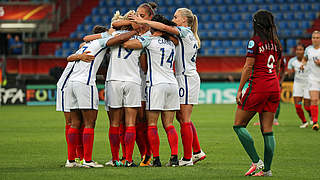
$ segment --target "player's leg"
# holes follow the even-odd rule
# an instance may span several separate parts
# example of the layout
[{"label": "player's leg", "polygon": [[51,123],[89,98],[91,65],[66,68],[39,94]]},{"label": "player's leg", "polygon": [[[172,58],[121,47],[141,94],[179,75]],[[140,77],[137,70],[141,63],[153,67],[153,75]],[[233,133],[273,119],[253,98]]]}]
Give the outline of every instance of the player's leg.
[{"label": "player's leg", "polygon": [[[141,106],[138,110],[137,118],[136,123],[136,142],[139,149],[140,155],[142,160],[146,153],[146,149],[145,132],[144,133],[146,122],[145,113],[145,101],[141,101]],[[144,105],[142,105],[143,103]]]},{"label": "player's leg", "polygon": [[279,102],[279,104],[275,114],[273,123],[275,124],[273,125],[279,125],[279,121],[278,120],[280,112],[281,106]]},{"label": "player's leg", "polygon": [[174,115],[175,111],[162,111],[161,114],[162,123],[167,135],[167,137],[171,151],[171,155],[169,163],[167,166],[177,166],[179,165],[178,158],[178,135],[173,124]]},{"label": "player's leg", "polygon": [[119,128],[119,134],[120,142],[122,153],[122,158],[120,160],[124,165],[126,157],[126,151],[125,142],[124,138],[125,140],[125,131],[126,127],[125,122],[125,115],[122,107],[121,109],[121,114]]},{"label": "player's leg", "polygon": [[[123,108],[122,110],[123,104],[122,100],[123,98],[123,86],[122,82],[116,81],[109,81],[107,86],[108,86],[107,96],[109,109],[110,111],[110,121],[109,136],[110,148],[111,148],[113,164],[117,166],[122,164],[119,160],[120,139],[120,125],[122,120],[124,116],[123,113]],[[123,154],[125,154],[125,150],[123,146]],[[124,136],[124,131],[123,133],[123,138]]]},{"label": "player's leg", "polygon": [[255,111],[246,111],[239,108],[237,108],[235,116],[235,119],[233,128],[237,135],[242,145],[253,163],[250,168],[245,174],[246,176],[254,174],[256,171],[261,165],[261,161],[256,151],[256,149],[254,145],[254,141],[252,137],[248,131],[247,132],[246,126],[256,113]]},{"label": "player's leg", "polygon": [[148,136],[148,140],[152,151],[153,157],[153,166],[156,167],[161,167],[161,164],[159,154],[159,149],[160,143],[157,126],[157,122],[160,114],[160,111],[152,110],[147,110],[146,113],[146,117],[148,121],[148,132],[147,130]]},{"label": "player's leg", "polygon": [[65,122],[65,136],[67,144],[69,144],[68,135],[68,131],[71,126],[71,113],[69,112],[64,112]]},{"label": "player's leg", "polygon": [[119,164],[119,159],[120,141],[120,128],[119,130],[121,118],[123,117],[123,112],[122,108],[110,108],[110,122],[109,135],[109,139],[112,156],[112,161],[118,164]]},{"label": "player's leg", "polygon": [[[193,105],[189,104],[180,104],[180,110],[176,112],[176,117],[179,122],[180,122],[181,130],[180,129],[184,153],[183,157],[181,161],[179,164],[193,165],[192,161],[193,133],[191,118],[191,116]],[[188,163],[183,163],[185,162],[190,162]]]},{"label": "player's leg", "polygon": [[74,109],[72,109],[70,113],[71,120],[71,126],[68,131],[68,141],[69,139],[68,148],[68,160],[65,166],[66,167],[76,167],[79,165],[75,162],[76,154],[76,149],[79,142],[80,131],[81,123],[82,117],[81,119],[81,114],[80,110]]},{"label": "player's leg", "polygon": [[126,107],[124,108],[125,116],[125,124],[126,128],[125,132],[125,136],[124,141],[125,139],[126,155],[126,159],[125,166],[130,167],[137,166],[133,163],[132,156],[133,152],[136,138],[136,126],[135,128],[137,114],[138,108],[134,107]]},{"label": "player's leg", "polygon": [[261,125],[261,130],[264,140],[264,169],[260,172],[254,175],[255,176],[272,176],[271,169],[271,165],[273,157],[275,146],[275,141],[272,128],[274,116],[276,114],[272,112],[263,112],[259,114],[259,117]]},{"label": "player's leg", "polygon": [[299,118],[301,119],[302,123],[300,126],[300,128],[305,128],[309,125],[308,124],[304,115],[304,113],[302,107],[302,97],[293,97],[294,99],[294,101],[296,112]]},{"label": "player's leg", "polygon": [[318,120],[318,116],[319,110],[318,111],[319,95],[319,91],[314,90],[310,90],[311,105],[310,106],[311,114],[313,122],[313,126],[312,129],[315,130],[319,130]]},{"label": "player's leg", "polygon": [[304,108],[307,112],[309,117],[310,123],[308,124],[313,125],[313,123],[312,119],[310,106],[311,104],[310,96],[307,98],[304,97],[303,101],[304,107]]},{"label": "player's leg", "polygon": [[82,109],[81,111],[83,119],[84,125],[83,136],[84,156],[84,160],[83,165],[86,167],[103,167],[103,165],[99,164],[98,164],[92,160],[92,154],[94,139],[94,134],[95,122],[97,118],[98,110],[94,109]]}]

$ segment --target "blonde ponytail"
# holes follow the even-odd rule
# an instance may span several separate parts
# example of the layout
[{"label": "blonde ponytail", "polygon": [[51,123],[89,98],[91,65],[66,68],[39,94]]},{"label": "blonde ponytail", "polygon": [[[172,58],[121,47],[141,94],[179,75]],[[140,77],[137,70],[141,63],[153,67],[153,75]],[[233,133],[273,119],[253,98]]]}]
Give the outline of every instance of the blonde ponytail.
[{"label": "blonde ponytail", "polygon": [[201,42],[198,34],[198,19],[196,15],[193,15],[193,24],[191,25],[191,29],[194,34],[194,35],[198,42],[198,48],[202,47],[201,46]]},{"label": "blonde ponytail", "polygon": [[201,44],[200,37],[199,39],[198,32],[198,20],[197,16],[193,14],[191,10],[187,8],[181,8],[177,9],[177,11],[181,12],[181,15],[187,18],[187,23],[189,27],[190,27],[192,32],[193,32],[195,37],[198,42],[198,48],[200,48]]}]

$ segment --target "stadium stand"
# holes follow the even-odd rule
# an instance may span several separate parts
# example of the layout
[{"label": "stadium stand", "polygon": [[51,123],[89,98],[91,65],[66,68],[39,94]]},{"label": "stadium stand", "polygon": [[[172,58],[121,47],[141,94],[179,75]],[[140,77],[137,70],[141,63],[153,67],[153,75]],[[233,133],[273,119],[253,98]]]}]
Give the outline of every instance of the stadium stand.
[{"label": "stadium stand", "polygon": [[[244,51],[247,41],[251,34],[251,19],[251,15],[257,10],[262,8],[272,11],[275,15],[281,39],[287,39],[285,52],[290,53],[292,48],[296,45],[296,40],[287,37],[294,36],[301,36],[308,32],[307,29],[311,27],[314,20],[318,18],[318,13],[320,10],[320,2],[316,0],[224,0],[200,0],[194,1],[190,0],[184,1],[158,0],[159,8],[158,13],[166,15],[170,19],[177,7],[185,6],[192,9],[194,13],[198,15],[199,21],[199,30],[200,38],[203,39],[203,45],[200,54],[205,56],[236,55],[244,55]],[[91,10],[91,13],[84,18],[82,23],[79,23],[74,31],[70,35],[71,38],[81,38],[85,35],[90,33],[93,26],[97,24],[104,25],[109,25],[111,18],[116,10],[120,10],[121,13],[125,13],[130,9],[135,9],[137,5],[143,1],[138,0],[100,0],[98,5]],[[77,43],[64,42],[62,46],[55,51],[55,56],[65,56],[73,52],[77,48]]]}]

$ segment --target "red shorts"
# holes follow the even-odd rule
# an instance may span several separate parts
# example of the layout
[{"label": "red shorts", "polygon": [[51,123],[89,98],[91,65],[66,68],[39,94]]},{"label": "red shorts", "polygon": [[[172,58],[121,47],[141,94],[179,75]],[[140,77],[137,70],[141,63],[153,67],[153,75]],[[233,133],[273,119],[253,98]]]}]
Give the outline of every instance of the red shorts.
[{"label": "red shorts", "polygon": [[271,112],[275,113],[277,109],[280,102],[280,92],[274,92],[254,93],[246,91],[246,92],[242,99],[242,105],[238,105],[238,109],[239,108],[246,111],[253,111],[261,113],[262,112]]}]

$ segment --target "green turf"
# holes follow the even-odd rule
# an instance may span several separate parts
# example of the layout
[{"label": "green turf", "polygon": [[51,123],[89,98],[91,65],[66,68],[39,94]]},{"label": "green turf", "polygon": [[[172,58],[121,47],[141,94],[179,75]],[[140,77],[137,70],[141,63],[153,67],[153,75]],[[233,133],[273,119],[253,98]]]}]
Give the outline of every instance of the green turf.
[{"label": "green turf", "polygon": [[[65,162],[67,155],[64,133],[64,115],[60,112],[55,112],[55,107],[51,106],[34,107],[22,106],[0,106],[0,179],[108,179],[224,179],[246,179],[254,177],[243,177],[244,172],[249,168],[250,161],[232,129],[236,105],[199,105],[194,108],[193,120],[197,128],[201,145],[208,158],[192,167],[130,168],[115,168],[107,167],[99,169],[92,169],[76,168],[70,169],[61,167]],[[303,129],[298,128],[300,124],[292,104],[281,104],[280,126],[274,128],[276,143],[275,155],[272,166],[274,179],[320,179],[319,162],[320,134],[311,130],[311,128]],[[99,112],[95,133],[94,160],[103,163],[111,158],[110,148],[107,138],[108,119],[102,105]],[[263,159],[263,140],[258,127],[251,125],[258,119],[255,117],[249,125],[248,130],[253,136],[258,153]],[[163,166],[167,163],[169,156],[169,146],[163,129],[159,123],[160,142],[160,155]],[[139,162],[139,153],[135,146],[134,161]],[[179,139],[179,156],[182,155],[181,139]],[[180,128],[175,121],[175,126],[178,132]]]}]

